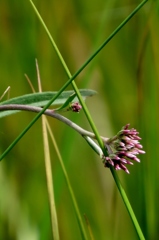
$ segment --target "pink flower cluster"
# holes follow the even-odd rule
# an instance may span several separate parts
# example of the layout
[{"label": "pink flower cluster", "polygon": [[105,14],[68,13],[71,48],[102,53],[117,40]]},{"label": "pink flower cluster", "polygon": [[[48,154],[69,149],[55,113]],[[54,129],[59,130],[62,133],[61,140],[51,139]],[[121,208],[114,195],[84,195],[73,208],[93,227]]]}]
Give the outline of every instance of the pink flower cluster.
[{"label": "pink flower cluster", "polygon": [[82,106],[77,102],[73,102],[75,103],[71,103],[71,107],[70,107],[73,112],[78,112],[79,113],[82,108]]},{"label": "pink flower cluster", "polygon": [[130,129],[128,129],[130,124],[127,124],[127,125],[123,127],[121,131],[119,131],[117,135],[106,142],[105,145],[107,149],[109,154],[108,156],[103,158],[104,160],[104,166],[108,168],[111,164],[113,166],[115,170],[119,170],[121,169],[125,171],[126,173],[130,173],[125,165],[128,164],[134,165],[131,161],[135,161],[140,162],[139,158],[136,155],[145,153],[145,151],[141,150],[142,146],[138,141],[142,139],[138,136],[139,133],[134,128]]}]

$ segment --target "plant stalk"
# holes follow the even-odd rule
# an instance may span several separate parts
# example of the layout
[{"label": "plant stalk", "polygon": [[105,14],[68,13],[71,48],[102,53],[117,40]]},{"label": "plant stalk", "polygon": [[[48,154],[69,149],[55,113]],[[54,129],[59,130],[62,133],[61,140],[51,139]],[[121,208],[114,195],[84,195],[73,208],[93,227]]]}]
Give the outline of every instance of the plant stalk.
[{"label": "plant stalk", "polygon": [[58,240],[60,239],[59,235],[59,231],[57,217],[55,202],[54,193],[53,179],[52,174],[52,170],[50,153],[48,137],[47,131],[46,122],[45,116],[42,116],[42,130],[43,134],[44,150],[45,164],[46,178],[48,194],[50,211],[51,222],[52,236],[54,240]]},{"label": "plant stalk", "polygon": [[124,203],[126,207],[130,217],[134,226],[138,236],[140,240],[145,240],[145,238],[143,234],[139,224],[132,208],[130,203],[124,190],[117,175],[116,170],[115,172],[112,166],[110,166],[110,169],[114,179],[119,191]]}]

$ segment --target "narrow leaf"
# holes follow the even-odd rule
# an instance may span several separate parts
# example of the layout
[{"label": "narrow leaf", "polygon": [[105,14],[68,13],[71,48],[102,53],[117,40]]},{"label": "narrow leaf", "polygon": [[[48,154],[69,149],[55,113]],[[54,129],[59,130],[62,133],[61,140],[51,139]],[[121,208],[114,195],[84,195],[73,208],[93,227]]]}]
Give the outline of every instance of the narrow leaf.
[{"label": "narrow leaf", "polygon": [[[55,96],[57,92],[43,92],[41,93],[33,93],[24,95],[14,98],[1,102],[0,101],[0,105],[17,104],[31,105],[40,107],[44,107],[48,102],[51,99]],[[67,99],[70,103],[70,96],[76,93],[72,90],[68,91],[66,91],[62,92],[58,98],[52,103],[52,106],[67,104]],[[95,95],[97,92],[93,90],[87,89],[81,89],[80,92],[84,100],[88,97]],[[14,110],[8,110],[6,111],[1,111],[0,114],[0,118],[4,117],[11,114],[19,112],[20,111]],[[77,97],[74,96],[73,99],[71,97],[72,102],[79,102]]]},{"label": "narrow leaf", "polygon": [[74,97],[75,99],[76,93],[73,93],[73,94],[69,96],[69,98],[65,101],[63,105],[56,109],[56,111],[62,110],[62,109],[66,108],[69,104],[69,103],[73,102]]}]

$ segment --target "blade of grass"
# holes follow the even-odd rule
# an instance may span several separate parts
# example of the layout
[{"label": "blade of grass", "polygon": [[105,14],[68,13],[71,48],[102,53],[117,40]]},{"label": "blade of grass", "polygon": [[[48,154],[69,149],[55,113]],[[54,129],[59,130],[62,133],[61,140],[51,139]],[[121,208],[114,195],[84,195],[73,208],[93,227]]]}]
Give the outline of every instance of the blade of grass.
[{"label": "blade of grass", "polygon": [[48,193],[49,203],[50,210],[51,222],[52,235],[53,239],[58,240],[60,239],[59,234],[58,224],[57,217],[55,202],[54,195],[53,179],[52,175],[52,171],[50,154],[48,138],[47,130],[46,125],[46,121],[45,116],[42,116],[42,130],[43,134],[44,150],[45,167],[46,175],[47,189]]},{"label": "blade of grass", "polygon": [[7,88],[2,95],[1,97],[0,95],[0,102],[7,93],[7,98],[9,98],[10,88],[10,86],[7,87]]},{"label": "blade of grass", "polygon": [[[53,178],[52,174],[52,170],[50,153],[48,137],[46,123],[46,118],[43,114],[42,117],[42,131],[43,135],[44,153],[45,167],[46,177],[47,187],[49,203],[50,211],[51,222],[52,236],[54,240],[58,240],[60,239],[59,234],[58,222],[57,217],[55,201],[54,194]],[[37,60],[36,59],[36,64],[37,76],[39,92],[42,92],[41,80],[40,79],[40,74]]]},{"label": "blade of grass", "polygon": [[88,229],[90,237],[91,240],[95,240],[93,235],[91,227],[88,219],[86,215],[84,215]]}]

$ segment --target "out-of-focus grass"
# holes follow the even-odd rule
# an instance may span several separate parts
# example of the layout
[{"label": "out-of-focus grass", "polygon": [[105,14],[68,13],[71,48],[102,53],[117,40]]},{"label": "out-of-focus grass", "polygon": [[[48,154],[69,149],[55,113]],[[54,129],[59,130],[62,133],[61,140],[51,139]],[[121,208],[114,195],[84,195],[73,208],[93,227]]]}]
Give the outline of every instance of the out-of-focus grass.
[{"label": "out-of-focus grass", "polygon": [[[156,239],[158,235],[158,184],[159,180],[158,153],[158,137],[159,131],[158,126],[159,112],[157,107],[158,101],[158,86],[159,72],[158,68],[159,56],[158,48],[159,36],[158,24],[159,20],[158,7],[155,2],[151,9],[149,3],[128,23],[79,77],[76,81],[79,88],[88,87],[97,90],[100,94],[86,101],[101,135],[110,136],[115,133],[125,124],[130,122],[132,127],[137,127],[141,135],[146,155],[141,157],[141,163],[130,167],[130,175],[118,172],[124,185],[133,208],[145,235],[146,239]],[[41,127],[40,120],[35,125],[0,164],[0,239],[49,239],[51,235],[43,156]],[[92,151],[82,138],[59,122],[51,119],[50,123],[58,142],[82,214],[87,214],[95,239],[137,239],[135,231],[118,193],[109,170],[104,168],[101,161]],[[24,77],[24,73],[28,74],[35,87],[37,86],[36,79],[35,58],[38,59],[43,87],[44,90],[58,90],[67,79],[63,69],[45,33],[30,6],[29,2],[2,0],[0,4],[0,50],[1,54],[0,63],[0,88],[1,94],[10,84],[11,88],[11,97],[31,92],[29,87]],[[34,1],[52,33],[72,73],[77,70],[95,48],[96,44],[102,42],[139,2],[115,1],[106,3],[102,0],[98,1],[68,1]],[[61,239],[80,239],[80,234],[71,201],[63,175],[53,147],[51,151],[55,190],[55,194]],[[21,113],[0,120],[1,125],[0,134],[0,149],[2,153],[11,142],[29,122],[34,114]],[[68,117],[87,129],[89,127],[82,111],[78,116],[67,112]]]}]

